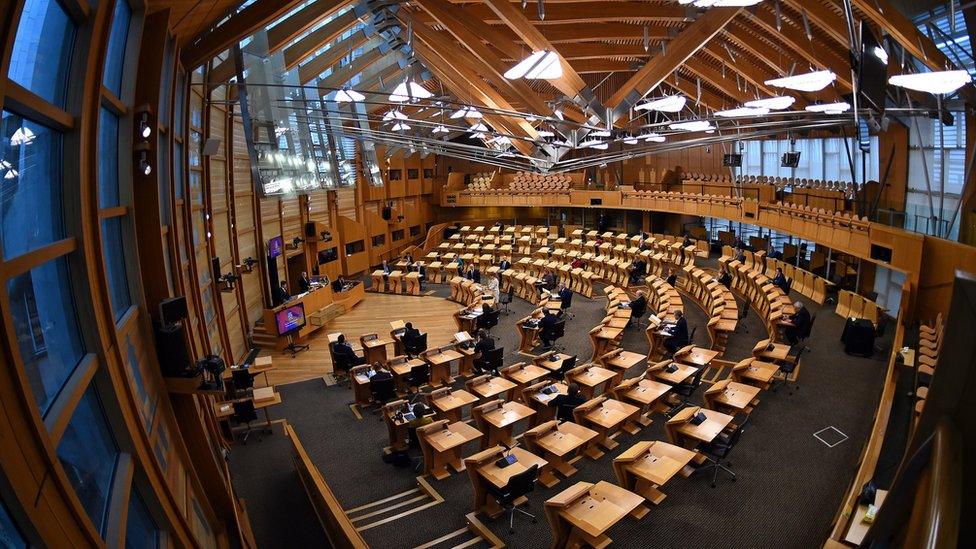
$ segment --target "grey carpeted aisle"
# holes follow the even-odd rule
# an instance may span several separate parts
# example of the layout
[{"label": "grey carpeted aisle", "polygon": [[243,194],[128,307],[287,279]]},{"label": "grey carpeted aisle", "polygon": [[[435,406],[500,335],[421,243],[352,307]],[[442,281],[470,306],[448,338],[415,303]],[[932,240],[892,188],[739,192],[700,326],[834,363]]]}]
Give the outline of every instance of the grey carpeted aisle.
[{"label": "grey carpeted aisle", "polygon": [[[839,340],[844,321],[829,308],[807,303],[818,316],[799,375],[800,389],[790,396],[785,387],[776,393],[765,391],[732,458],[738,481],[720,476],[718,488],[712,489],[703,474],[674,479],[662,489],[669,496],[640,522],[627,518],[608,532],[618,547],[642,547],[652,543],[672,547],[750,546],[774,548],[819,546],[823,543],[868,434],[882,386],[885,361],[844,355]],[[385,425],[375,414],[358,421],[349,409],[351,390],[316,380],[279,387],[284,402],[272,412],[278,417],[286,417],[346,510],[416,487],[414,471],[383,464],[382,449],[388,442]],[[279,491],[294,492],[273,485],[297,482],[287,457],[268,440],[235,448],[230,457],[236,484],[247,501],[255,532],[262,547],[293,547],[279,535],[283,524],[289,524],[291,540],[305,535],[304,545],[320,545],[304,534],[308,513],[294,497],[274,497]],[[446,480],[430,482],[445,499],[444,503],[363,532],[371,547],[414,547],[465,526],[464,515],[472,510],[471,489],[467,474],[455,474]],[[544,501],[577,481],[615,481],[611,459],[639,440],[666,440],[663,417],[655,416],[654,423],[634,436],[623,433],[616,438],[621,447],[596,462],[584,458],[577,463],[580,473],[548,490],[539,486],[530,499],[530,510],[538,516],[538,524],[517,516],[517,534],[509,537],[506,524],[486,522],[509,546],[546,547],[552,539],[541,507]],[[585,362],[592,354],[587,333],[604,315],[605,298],[587,299],[576,295],[562,346]],[[515,322],[533,308],[518,298],[493,332],[505,349],[505,364],[526,359],[518,354]],[[748,356],[755,342],[767,336],[762,323],[751,310],[744,329],[732,337],[725,358],[733,361]],[[703,310],[686,299],[685,309],[691,325],[699,325],[695,343],[708,346]],[[622,342],[625,349],[646,354],[647,342],[642,330],[629,327]],[[834,426],[850,438],[830,449],[812,434],[829,426]],[[437,296],[450,293],[445,285],[431,285]],[[701,389],[692,402],[701,403]],[[461,454],[476,452],[474,444]]]}]

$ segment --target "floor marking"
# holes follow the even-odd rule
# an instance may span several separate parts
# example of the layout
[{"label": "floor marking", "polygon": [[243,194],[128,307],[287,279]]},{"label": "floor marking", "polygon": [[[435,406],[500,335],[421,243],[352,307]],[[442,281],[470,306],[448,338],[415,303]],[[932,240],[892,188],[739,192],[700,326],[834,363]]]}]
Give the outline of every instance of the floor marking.
[{"label": "floor marking", "polygon": [[[832,448],[840,444],[850,438],[844,433],[832,425],[814,433],[813,436],[825,444],[828,448]],[[829,434],[828,438],[834,441],[833,444],[822,436]]]}]

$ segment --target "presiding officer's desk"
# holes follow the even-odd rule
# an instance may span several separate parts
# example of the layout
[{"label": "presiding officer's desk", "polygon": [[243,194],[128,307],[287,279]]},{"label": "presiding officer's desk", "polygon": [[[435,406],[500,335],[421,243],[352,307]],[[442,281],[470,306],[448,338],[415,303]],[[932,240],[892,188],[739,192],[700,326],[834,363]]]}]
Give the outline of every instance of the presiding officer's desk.
[{"label": "presiding officer's desk", "polygon": [[334,292],[330,284],[315,285],[307,292],[292,296],[288,301],[271,309],[265,309],[263,313],[264,325],[269,335],[277,337],[275,349],[280,351],[289,344],[288,337],[277,334],[277,327],[275,317],[277,312],[300,303],[304,306],[306,325],[298,330],[295,336],[296,341],[300,341],[326,324],[333,317],[332,306],[341,306],[342,311],[347,311],[364,298],[364,288],[362,283],[356,283],[339,292]]}]

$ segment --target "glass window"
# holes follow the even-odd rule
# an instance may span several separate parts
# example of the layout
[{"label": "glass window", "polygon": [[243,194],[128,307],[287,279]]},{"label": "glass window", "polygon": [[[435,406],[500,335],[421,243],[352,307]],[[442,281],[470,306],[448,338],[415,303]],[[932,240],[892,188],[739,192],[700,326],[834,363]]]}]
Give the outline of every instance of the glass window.
[{"label": "glass window", "polygon": [[28,546],[22,534],[10,515],[5,504],[0,500],[0,548],[9,549],[27,548]]},{"label": "glass window", "polygon": [[104,70],[103,83],[106,88],[114,92],[117,97],[121,95],[121,86],[124,60],[131,13],[131,9],[127,0],[117,0],[113,14],[112,25],[108,43]]},{"label": "glass window", "polygon": [[155,412],[157,400],[153,399],[147,390],[137,351],[131,340],[127,338],[127,355],[128,367],[131,373],[138,397],[140,401],[140,408],[143,414],[144,425],[147,431],[150,429]]},{"label": "glass window", "polygon": [[75,410],[57,449],[57,455],[84,508],[98,530],[102,531],[113,476],[119,451],[111,432],[96,390],[92,384],[86,391]]},{"label": "glass window", "polygon": [[66,259],[59,258],[11,279],[7,284],[12,317],[21,359],[24,363],[27,379],[43,416],[51,403],[86,352],[79,331],[69,280]]},{"label": "glass window", "polygon": [[4,191],[0,195],[0,227],[5,258],[11,258],[51,243],[64,237],[61,202],[62,185],[61,176],[61,134],[17,115],[4,111],[0,125],[0,175]]},{"label": "glass window", "polygon": [[158,547],[159,530],[147,506],[138,492],[133,490],[129,502],[125,535],[125,549],[153,549]]},{"label": "glass window", "polygon": [[125,266],[125,249],[122,234],[122,217],[113,217],[102,220],[103,253],[106,266],[110,297],[116,321],[119,321],[131,305],[131,300]]},{"label": "glass window", "polygon": [[183,147],[182,143],[174,141],[173,168],[173,179],[175,198],[178,200],[183,198],[183,165]]},{"label": "glass window", "polygon": [[48,101],[60,107],[64,105],[65,93],[69,70],[71,53],[75,32],[75,26],[57,0],[26,0],[24,6],[14,42],[8,75],[10,79]]},{"label": "glass window", "polygon": [[99,207],[104,208],[119,206],[119,160],[118,156],[119,138],[119,120],[117,116],[103,106],[100,110],[99,121],[99,160],[98,165],[99,179],[98,183],[99,195]]}]

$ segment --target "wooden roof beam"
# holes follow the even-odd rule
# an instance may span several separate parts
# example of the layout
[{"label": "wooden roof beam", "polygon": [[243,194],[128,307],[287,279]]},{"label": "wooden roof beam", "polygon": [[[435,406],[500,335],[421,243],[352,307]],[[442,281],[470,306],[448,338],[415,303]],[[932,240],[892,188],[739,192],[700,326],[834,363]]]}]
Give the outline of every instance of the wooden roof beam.
[{"label": "wooden roof beam", "polygon": [[624,84],[620,89],[609,98],[607,105],[615,110],[615,117],[620,117],[645,95],[656,87],[690,58],[740,13],[741,8],[710,8],[693,23],[689,25],[675,38],[670,42],[665,53],[653,57]]},{"label": "wooden roof beam", "polygon": [[334,14],[339,10],[350,4],[352,0],[316,0],[272,27],[268,28],[267,33],[269,48],[270,52],[276,52],[314,26],[320,21]]},{"label": "wooden roof beam", "polygon": [[324,47],[340,36],[359,21],[353,10],[349,10],[321,27],[311,32],[299,40],[285,48],[283,53],[286,70],[290,70],[310,55]]},{"label": "wooden roof beam", "polygon": [[[314,57],[305,64],[299,67],[299,81],[304,84],[313,80],[330,67],[337,63],[352,51],[367,43],[368,39],[365,31],[361,30],[354,33],[345,39],[335,44],[327,50]],[[374,47],[375,43],[379,40],[374,40]]]},{"label": "wooden roof beam", "polygon": [[200,33],[183,48],[181,56],[181,61],[188,70],[192,70],[208,61],[237,42],[259,30],[286,13],[299,4],[300,0],[257,0],[216,27]]},{"label": "wooden roof beam", "polygon": [[[691,19],[694,9],[688,9],[674,2],[665,5],[642,2],[584,2],[547,3],[545,19],[541,21],[534,19],[530,23],[541,26],[585,24],[608,22],[623,22],[639,20],[650,22],[685,22]],[[486,6],[490,2],[486,0],[483,4],[464,5],[462,9],[468,17],[493,25],[508,24],[493,10]],[[519,6],[506,2],[516,11],[526,17]],[[537,10],[533,9],[528,12],[534,15]],[[421,17],[424,22],[430,21]]]}]

